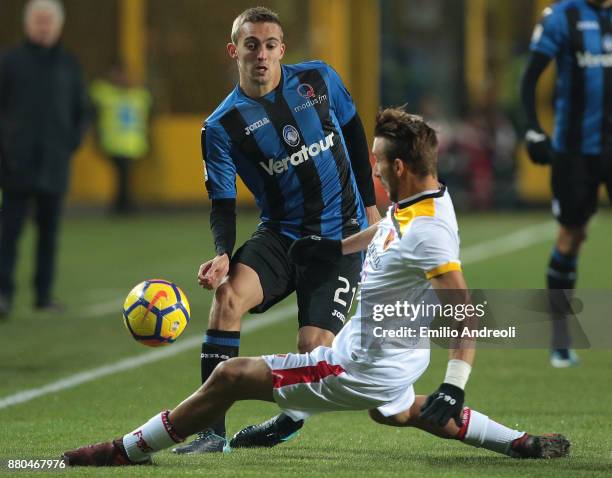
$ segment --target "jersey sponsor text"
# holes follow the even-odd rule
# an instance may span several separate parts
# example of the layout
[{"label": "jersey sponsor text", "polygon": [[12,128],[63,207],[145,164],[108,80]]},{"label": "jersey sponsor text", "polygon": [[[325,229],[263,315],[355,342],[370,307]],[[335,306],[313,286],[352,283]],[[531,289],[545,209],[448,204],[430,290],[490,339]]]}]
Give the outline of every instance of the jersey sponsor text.
[{"label": "jersey sponsor text", "polygon": [[577,52],[576,57],[578,65],[582,68],[587,68],[612,67],[612,53],[604,54],[593,54],[587,51],[585,52]]},{"label": "jersey sponsor text", "polygon": [[298,166],[313,157],[317,156],[323,151],[327,150],[334,145],[334,133],[330,133],[324,139],[307,146],[303,145],[301,149],[291,155],[279,160],[269,159],[267,164],[263,162],[259,163],[268,175],[281,174],[289,169],[289,163],[293,166]]}]

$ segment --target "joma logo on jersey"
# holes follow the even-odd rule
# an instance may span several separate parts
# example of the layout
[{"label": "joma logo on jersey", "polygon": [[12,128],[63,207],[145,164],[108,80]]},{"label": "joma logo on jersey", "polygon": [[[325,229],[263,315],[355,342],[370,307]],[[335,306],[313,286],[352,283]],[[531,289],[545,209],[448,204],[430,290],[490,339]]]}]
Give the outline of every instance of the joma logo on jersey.
[{"label": "joma logo on jersey", "polygon": [[259,163],[262,168],[271,176],[275,174],[280,174],[288,170],[289,163],[294,166],[298,166],[309,159],[318,156],[323,151],[327,150],[334,145],[334,133],[330,133],[325,139],[307,146],[303,145],[301,149],[291,155],[280,160],[269,159],[267,165],[264,161]]},{"label": "joma logo on jersey", "polygon": [[576,52],[576,59],[578,64],[581,68],[612,67],[612,53],[602,54],[593,54],[589,52]]},{"label": "joma logo on jersey", "polygon": [[245,133],[247,136],[249,135],[256,130],[265,125],[270,123],[269,119],[266,117],[263,118],[245,127]]}]

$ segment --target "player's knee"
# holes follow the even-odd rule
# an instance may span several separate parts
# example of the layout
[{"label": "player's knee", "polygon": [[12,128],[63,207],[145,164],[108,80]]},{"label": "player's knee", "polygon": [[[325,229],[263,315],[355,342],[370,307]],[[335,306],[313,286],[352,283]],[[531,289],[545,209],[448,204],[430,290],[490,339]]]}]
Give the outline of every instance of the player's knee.
[{"label": "player's knee", "polygon": [[242,308],[242,302],[243,302],[230,283],[226,282],[220,285],[215,291],[213,311],[210,321],[215,328],[222,324],[226,326],[232,326],[237,320],[238,322],[245,311]]},{"label": "player's knee", "polygon": [[298,335],[297,346],[299,353],[306,353],[311,351],[320,346],[325,346],[330,347],[334,338],[334,334],[330,331],[309,326],[307,327],[302,327]]},{"label": "player's knee", "polygon": [[237,296],[233,288],[229,282],[223,282],[215,291],[214,299],[217,306],[226,310],[230,311],[236,309],[238,300]]},{"label": "player's knee", "polygon": [[573,230],[572,239],[572,243],[577,247],[581,245],[587,238],[587,234],[585,226],[574,231]]},{"label": "player's knee", "polygon": [[385,416],[377,409],[372,409],[368,411],[368,413],[371,419],[377,423],[384,425],[391,426],[400,427],[411,426],[410,418],[410,414],[407,412],[405,412],[390,416]]},{"label": "player's knee", "polygon": [[299,337],[298,340],[297,346],[299,353],[305,353],[310,352],[320,345],[322,345],[318,341],[310,337],[306,338]]},{"label": "player's knee", "polygon": [[217,365],[211,377],[211,387],[226,389],[230,389],[240,382],[244,375],[243,367],[241,367],[239,358],[232,358]]},{"label": "player's knee", "polygon": [[385,417],[376,409],[370,409],[372,410],[368,410],[368,414],[371,419],[377,423],[385,425],[387,424],[387,417]]},{"label": "player's knee", "polygon": [[557,247],[562,254],[577,254],[582,244],[587,238],[587,233],[586,226],[582,227],[561,227],[557,241]]}]

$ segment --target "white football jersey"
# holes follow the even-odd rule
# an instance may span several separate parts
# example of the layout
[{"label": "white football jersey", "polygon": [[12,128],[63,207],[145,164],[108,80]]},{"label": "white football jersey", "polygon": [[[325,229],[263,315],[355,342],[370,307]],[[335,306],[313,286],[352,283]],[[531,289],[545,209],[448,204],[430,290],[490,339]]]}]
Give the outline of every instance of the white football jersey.
[{"label": "white football jersey", "polygon": [[375,320],[372,311],[373,304],[394,304],[398,301],[416,303],[433,300],[434,295],[429,279],[450,271],[461,270],[458,227],[452,201],[445,187],[441,185],[439,190],[425,191],[392,205],[380,223],[376,234],[369,245],[363,267],[356,313],[335,338],[332,347],[340,361],[349,368],[358,367],[364,375],[372,374],[373,384],[380,380],[400,382],[413,374],[412,368],[416,363],[421,364],[429,359],[429,343],[420,342],[418,346],[395,348],[382,346],[370,347],[364,329],[365,324],[370,331],[376,325],[384,326],[384,320]]}]

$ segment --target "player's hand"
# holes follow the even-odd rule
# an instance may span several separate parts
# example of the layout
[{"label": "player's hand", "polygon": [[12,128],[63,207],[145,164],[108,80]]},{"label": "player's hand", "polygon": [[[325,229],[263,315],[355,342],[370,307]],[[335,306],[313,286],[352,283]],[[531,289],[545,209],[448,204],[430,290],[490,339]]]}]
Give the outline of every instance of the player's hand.
[{"label": "player's hand", "polygon": [[526,132],[525,137],[526,145],[528,153],[533,163],[543,165],[550,164],[552,159],[552,153],[550,139],[542,130],[531,129]]},{"label": "player's hand", "polygon": [[372,206],[366,207],[366,215],[368,223],[368,227],[380,221],[381,217],[378,209],[376,205]]},{"label": "player's hand", "polygon": [[427,420],[438,426],[443,427],[447,424],[450,419],[453,419],[459,428],[462,424],[462,418],[464,399],[464,390],[454,385],[443,383],[435,392],[428,396],[426,402],[421,408],[421,412],[419,418]]},{"label": "player's hand", "polygon": [[289,256],[294,263],[300,265],[306,265],[315,261],[326,261],[331,262],[342,256],[342,245],[341,240],[335,240],[319,237],[321,236],[312,235],[297,240],[292,244],[288,252]]},{"label": "player's hand", "polygon": [[222,256],[217,256],[213,259],[206,262],[200,266],[198,273],[198,281],[199,285],[206,289],[211,290],[216,288],[227,274],[229,270],[229,258],[227,254],[220,255]]}]

